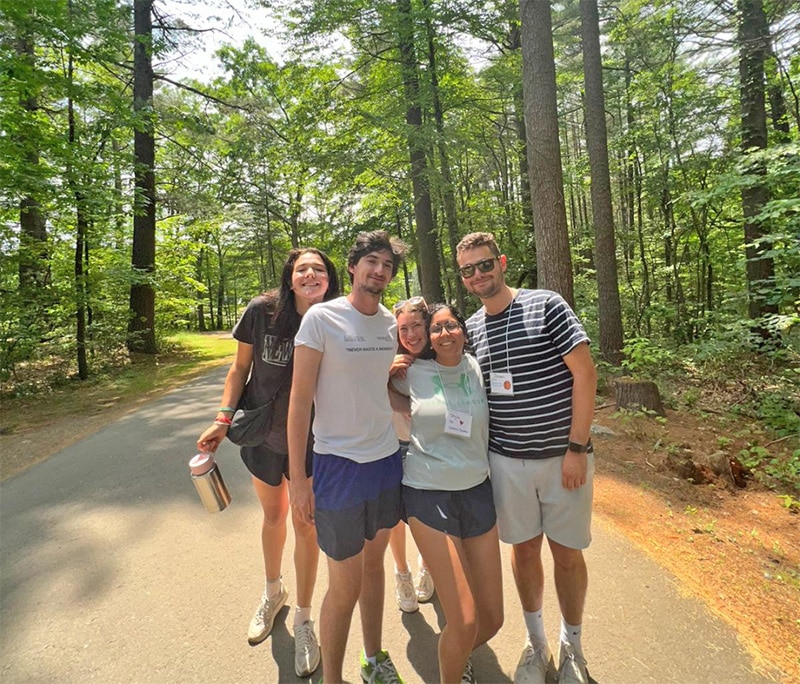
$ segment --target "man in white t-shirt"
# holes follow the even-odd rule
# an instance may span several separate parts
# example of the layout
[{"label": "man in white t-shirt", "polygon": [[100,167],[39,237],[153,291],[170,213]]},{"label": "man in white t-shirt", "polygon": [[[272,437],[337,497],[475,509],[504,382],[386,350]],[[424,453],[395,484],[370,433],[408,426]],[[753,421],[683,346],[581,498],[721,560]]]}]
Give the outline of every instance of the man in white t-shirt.
[{"label": "man in white t-shirt", "polygon": [[[402,465],[386,384],[397,347],[396,318],[379,302],[383,292],[397,272],[405,247],[383,230],[360,234],[347,257],[352,290],[348,296],[315,305],[305,315],[295,339],[294,369],[288,420],[291,504],[302,521],[315,521],[319,546],[328,558],[329,586],[321,607],[320,637],[325,683],[341,682],[344,656],[353,610],[359,601],[364,647],[361,657],[361,679],[374,683],[401,681],[387,652],[381,648],[384,589],[384,555],[390,531],[400,520]],[[304,455],[313,405],[314,462],[312,480],[306,476]]]}]

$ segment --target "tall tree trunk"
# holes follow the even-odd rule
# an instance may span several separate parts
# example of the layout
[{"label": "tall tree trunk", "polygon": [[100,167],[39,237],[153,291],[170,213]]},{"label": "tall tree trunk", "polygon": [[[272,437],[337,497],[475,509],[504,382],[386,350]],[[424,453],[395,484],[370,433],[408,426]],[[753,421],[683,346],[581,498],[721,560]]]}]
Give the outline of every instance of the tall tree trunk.
[{"label": "tall tree trunk", "polygon": [[155,291],[150,281],[155,270],[156,219],[154,115],[153,108],[152,32],[152,10],[153,0],[134,0],[134,112],[136,117],[134,143],[135,168],[134,173],[135,196],[134,201],[132,261],[134,277],[130,292],[130,302],[131,316],[128,329],[128,347],[130,351],[152,354],[156,353],[155,328]]},{"label": "tall tree trunk", "polygon": [[[19,208],[20,235],[18,267],[19,287],[24,302],[39,301],[42,288],[48,285],[50,278],[49,255],[46,224],[37,190],[38,181],[34,180],[25,188],[25,195],[20,199]],[[26,176],[35,180],[39,163],[39,140],[33,122],[38,110],[38,98],[33,86],[24,79],[19,79],[21,84],[19,100],[22,108],[25,112],[24,137],[25,163],[28,168]],[[30,35],[19,35],[14,43],[19,60],[25,63],[28,70],[32,72],[35,67],[35,56],[34,43]]]},{"label": "tall tree trunk", "polygon": [[605,361],[617,366],[622,362],[623,333],[616,258],[616,249],[611,191],[600,46],[598,9],[595,0],[580,0],[583,49],[584,83],[585,87],[587,148],[590,162],[592,208],[594,223],[595,247],[594,260],[597,274],[600,348]]},{"label": "tall tree trunk", "polygon": [[574,292],[563,189],[563,179],[558,130],[556,81],[550,9],[550,3],[539,0],[520,0],[522,54],[523,58],[523,90],[528,146],[528,160],[536,242],[538,279],[541,287],[559,292],[567,302],[574,306]]},{"label": "tall tree trunk", "polygon": [[422,295],[430,302],[438,302],[444,299],[436,231],[432,208],[429,182],[427,175],[426,146],[420,100],[420,89],[414,37],[413,15],[410,0],[397,0],[398,42],[404,86],[408,143],[410,153],[411,171],[418,250],[417,257]]},{"label": "tall tree trunk", "polygon": [[[530,179],[528,163],[528,150],[525,115],[525,107],[522,84],[520,81],[513,89],[514,123],[518,142],[516,152],[518,175],[519,173],[522,214],[522,227],[528,234],[526,241],[527,247],[528,263],[524,265],[530,287],[535,288],[538,281],[534,218],[530,190]],[[520,27],[518,23],[513,23],[509,30],[508,45],[511,50],[521,50]]]},{"label": "tall tree trunk", "polygon": [[[765,63],[769,31],[761,0],[739,0],[740,23],[738,32],[742,134],[742,148],[745,154],[754,149],[761,150],[767,148],[767,122],[765,98]],[[761,240],[768,232],[760,221],[756,218],[769,200],[769,190],[759,179],[765,174],[763,164],[750,162],[748,172],[756,181],[741,190],[744,225],[747,282],[749,303],[748,312],[750,319],[757,320],[766,314],[777,313],[777,305],[769,303],[760,292],[774,288],[774,261],[767,253],[771,248],[768,241]],[[764,338],[770,335],[761,325],[758,331]]]},{"label": "tall tree trunk", "polygon": [[[466,296],[466,292],[461,279],[457,274],[458,265],[456,257],[456,246],[460,237],[453,181],[447,148],[445,141],[444,118],[437,70],[435,36],[433,25],[430,16],[430,0],[423,0],[423,6],[425,10],[425,23],[427,36],[428,58],[428,70],[429,74],[434,117],[437,133],[437,147],[443,184],[443,205],[450,249],[451,266],[455,275],[452,281],[455,285],[455,298],[458,309],[464,311]],[[443,254],[441,263],[445,263]]]},{"label": "tall tree trunk", "polygon": [[[73,99],[71,93],[67,100],[68,123],[68,142],[73,151],[67,164],[67,177],[75,199],[76,217],[76,236],[74,256],[74,278],[76,329],[76,357],[78,368],[78,375],[81,380],[87,379],[89,375],[86,350],[86,283],[84,271],[84,254],[88,221],[86,213],[86,198],[79,179],[80,173],[71,161],[73,153],[77,156],[77,138]],[[74,60],[71,49],[68,56],[68,83],[73,86]],[[68,5],[72,13],[72,4],[71,0]]]}]

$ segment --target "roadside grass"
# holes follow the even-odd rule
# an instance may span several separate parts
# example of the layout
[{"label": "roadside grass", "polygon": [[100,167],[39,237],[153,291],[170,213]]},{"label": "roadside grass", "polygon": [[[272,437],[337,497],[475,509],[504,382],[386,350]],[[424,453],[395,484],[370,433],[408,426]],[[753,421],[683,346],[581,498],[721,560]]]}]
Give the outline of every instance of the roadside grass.
[{"label": "roadside grass", "polygon": [[40,391],[15,393],[14,383],[4,383],[2,399],[0,403],[0,436],[19,435],[34,429],[41,429],[56,420],[73,417],[78,421],[85,417],[98,415],[113,408],[130,407],[167,391],[215,367],[232,360],[236,350],[236,341],[227,333],[203,333],[179,332],[161,339],[162,350],[157,356],[119,353],[115,362],[107,364],[85,381],[81,381],[75,376],[62,375],[58,382],[35,383],[37,372],[43,375],[50,372],[44,363],[41,368],[28,367],[18,381],[25,386],[38,385]]}]

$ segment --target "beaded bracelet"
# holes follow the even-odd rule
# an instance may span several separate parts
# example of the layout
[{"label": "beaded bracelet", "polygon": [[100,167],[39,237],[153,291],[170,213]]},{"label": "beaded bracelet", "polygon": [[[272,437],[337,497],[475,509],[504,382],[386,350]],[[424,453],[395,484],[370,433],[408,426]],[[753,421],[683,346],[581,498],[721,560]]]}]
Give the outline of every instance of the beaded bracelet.
[{"label": "beaded bracelet", "polygon": [[235,409],[230,407],[220,407],[217,412],[226,412],[235,413]]}]

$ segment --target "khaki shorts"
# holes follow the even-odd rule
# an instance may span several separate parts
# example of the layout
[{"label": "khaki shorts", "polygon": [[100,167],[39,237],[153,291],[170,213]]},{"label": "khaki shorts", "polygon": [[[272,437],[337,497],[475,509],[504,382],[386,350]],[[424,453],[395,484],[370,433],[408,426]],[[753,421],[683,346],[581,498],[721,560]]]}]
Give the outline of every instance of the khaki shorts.
[{"label": "khaki shorts", "polygon": [[530,540],[544,533],[549,539],[569,548],[584,549],[589,546],[591,539],[591,515],[593,492],[594,454],[588,454],[587,483],[575,490],[567,490],[561,485],[563,456],[544,459],[520,459],[503,456],[489,451],[491,479],[497,516],[497,522],[500,539],[505,543],[516,544]]}]

